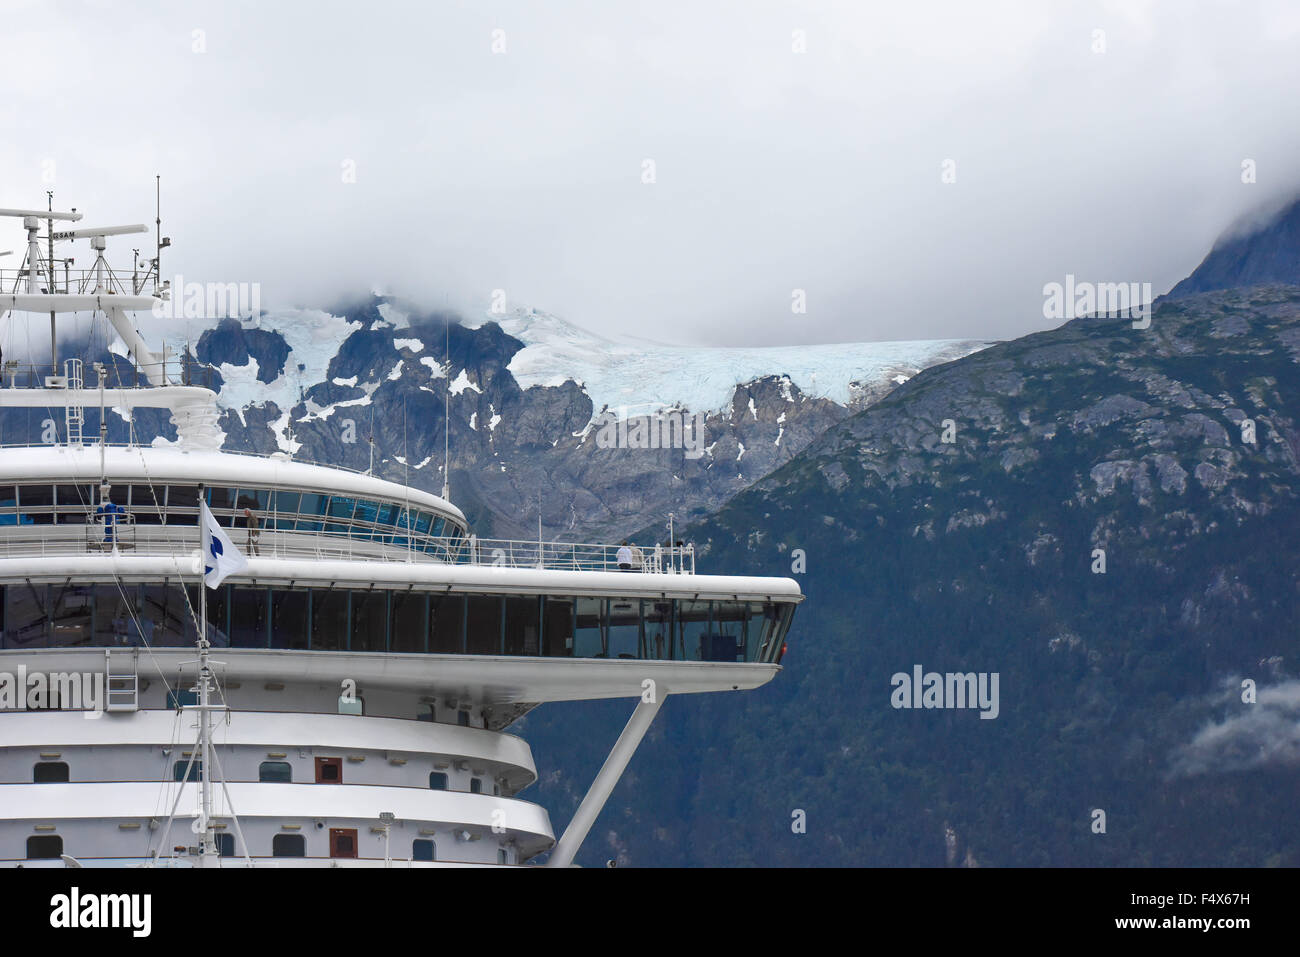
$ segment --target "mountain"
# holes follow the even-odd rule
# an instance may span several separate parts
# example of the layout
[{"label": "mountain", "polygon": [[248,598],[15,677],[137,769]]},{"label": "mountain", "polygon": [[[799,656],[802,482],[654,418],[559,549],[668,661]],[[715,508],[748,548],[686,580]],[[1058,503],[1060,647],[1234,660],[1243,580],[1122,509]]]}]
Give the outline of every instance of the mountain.
[{"label": "mountain", "polygon": [[1203,292],[1275,283],[1300,285],[1300,198],[1252,227],[1231,230],[1217,241],[1200,265],[1169,292],[1169,298],[1181,298]]},{"label": "mountain", "polygon": [[293,452],[298,458],[369,469],[373,435],[375,473],[436,492],[443,488],[444,402],[450,415],[451,495],[483,537],[536,538],[539,506],[545,536],[569,541],[608,538],[645,525],[702,516],[795,454],[825,428],[887,393],[924,367],[966,355],[987,343],[970,341],[876,343],[737,350],[679,347],[596,336],[538,310],[521,310],[488,320],[457,323],[451,315],[415,313],[379,298],[334,313],[295,310],[242,321],[228,319],[202,333],[194,353],[217,368],[227,448]]},{"label": "mountain", "polygon": [[[584,850],[584,863],[790,865],[1300,865],[1300,824],[1291,807],[1300,779],[1300,695],[1294,632],[1300,617],[1300,544],[1300,286],[1277,286],[1202,294],[1160,304],[1145,332],[1117,320],[1080,319],[922,372],[869,408],[831,427],[791,460],[684,533],[702,547],[701,568],[799,577],[808,597],[795,618],[783,675],[755,693],[669,699]],[[559,768],[549,764],[590,726],[612,727],[628,706],[621,702],[561,711],[542,708],[523,718],[523,731],[552,770],[538,790],[560,824],[600,764],[595,752]],[[895,676],[923,672],[999,674],[999,713],[985,720],[975,709],[894,708]],[[791,831],[796,810],[806,813],[806,834]]]}]

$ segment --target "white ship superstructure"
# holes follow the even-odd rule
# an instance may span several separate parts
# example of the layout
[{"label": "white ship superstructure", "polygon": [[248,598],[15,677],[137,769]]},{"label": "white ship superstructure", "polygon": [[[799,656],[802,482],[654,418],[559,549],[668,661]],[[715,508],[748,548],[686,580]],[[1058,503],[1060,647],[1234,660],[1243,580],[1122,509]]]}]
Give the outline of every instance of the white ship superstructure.
[{"label": "white ship superstructure", "polygon": [[[342,468],[221,450],[215,395],[185,361],[148,351],[130,316],[157,302],[157,257],[120,285],[101,258],[107,230],[58,231],[76,212],[0,210],[24,218],[30,245],[20,270],[2,274],[5,322],[51,320],[51,359],[44,370],[6,368],[0,405],[55,412],[56,442],[0,450],[0,864],[12,866],[264,865],[293,866],[417,866],[522,864],[549,850],[550,865],[569,865],[654,716],[670,694],[755,689],[775,677],[800,589],[792,579],[699,575],[690,545],[642,546],[631,563],[617,546],[477,540],[460,510],[442,496]],[[633,713],[567,830],[557,839],[545,810],[520,796],[539,776],[528,744],[506,729],[538,704],[596,698],[629,698]],[[76,357],[58,360],[53,321],[77,313],[107,321],[130,354],[131,382]],[[201,500],[248,561],[243,569],[202,595]],[[176,428],[176,442],[109,445],[103,416],[139,408],[165,408]],[[70,678],[59,700],[26,698],[32,676],[102,675],[104,712],[70,697]],[[100,256],[94,268],[77,274],[58,266],[54,243],[87,238]],[[5,701],[4,674],[24,697]]]}]

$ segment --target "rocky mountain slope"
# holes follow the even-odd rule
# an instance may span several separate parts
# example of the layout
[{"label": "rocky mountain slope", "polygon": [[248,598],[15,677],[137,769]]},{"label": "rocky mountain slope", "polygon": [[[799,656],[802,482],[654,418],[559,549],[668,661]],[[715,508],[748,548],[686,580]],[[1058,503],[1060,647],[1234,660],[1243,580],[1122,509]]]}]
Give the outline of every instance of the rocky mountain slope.
[{"label": "rocky mountain slope", "polygon": [[[1300,546],[1300,287],[1277,286],[1204,294],[1161,304],[1145,332],[1121,321],[1082,319],[925,371],[874,406],[830,428],[800,454],[686,533],[703,546],[703,568],[799,577],[808,597],[795,619],[784,673],[764,689],[744,695],[671,698],[594,833],[587,864],[618,856],[631,864],[1014,865],[1300,865],[1300,825],[1290,807],[1300,779],[1300,682],[1297,678]],[[925,671],[1000,675],[1000,713],[987,721],[972,709],[895,709],[893,675]],[[574,747],[574,729],[602,723],[612,740],[625,707],[620,701],[564,713],[543,708],[524,718],[524,729],[544,764]],[[540,795],[562,822],[600,763],[593,752],[542,780]],[[791,831],[795,811],[806,813],[806,834]]]},{"label": "rocky mountain slope", "polygon": [[1202,292],[1275,283],[1300,285],[1300,200],[1296,200],[1271,216],[1254,228],[1234,230],[1219,239],[1196,270],[1173,288],[1169,294],[1169,298],[1180,298]]}]

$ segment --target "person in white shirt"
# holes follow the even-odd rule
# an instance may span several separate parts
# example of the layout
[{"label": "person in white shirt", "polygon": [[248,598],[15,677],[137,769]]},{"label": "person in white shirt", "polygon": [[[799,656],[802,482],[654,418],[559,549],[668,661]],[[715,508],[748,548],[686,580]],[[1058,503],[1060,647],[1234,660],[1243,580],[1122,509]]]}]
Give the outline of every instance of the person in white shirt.
[{"label": "person in white shirt", "polygon": [[616,560],[621,571],[630,571],[632,567],[632,552],[626,540],[625,539],[616,554]]}]

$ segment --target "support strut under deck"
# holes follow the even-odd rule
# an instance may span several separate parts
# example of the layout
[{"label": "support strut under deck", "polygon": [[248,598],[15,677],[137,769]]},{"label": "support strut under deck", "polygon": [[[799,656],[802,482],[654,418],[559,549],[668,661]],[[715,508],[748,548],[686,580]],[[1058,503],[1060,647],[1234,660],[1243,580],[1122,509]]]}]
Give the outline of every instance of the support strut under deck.
[{"label": "support strut under deck", "polygon": [[551,854],[546,866],[553,867],[566,867],[572,864],[578,850],[594,823],[667,695],[659,691],[652,702],[640,701],[570,822]]}]

